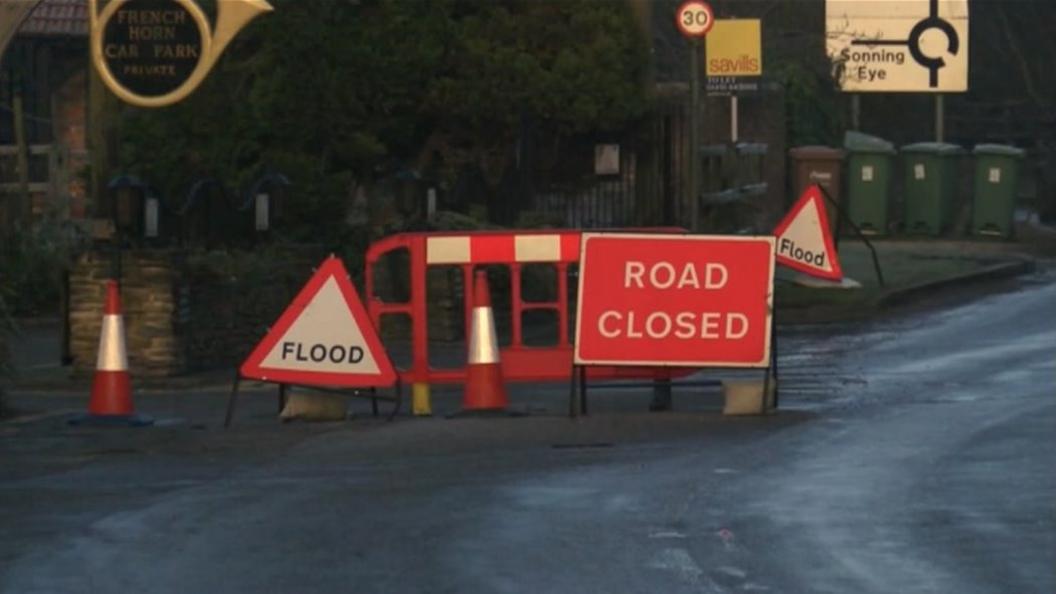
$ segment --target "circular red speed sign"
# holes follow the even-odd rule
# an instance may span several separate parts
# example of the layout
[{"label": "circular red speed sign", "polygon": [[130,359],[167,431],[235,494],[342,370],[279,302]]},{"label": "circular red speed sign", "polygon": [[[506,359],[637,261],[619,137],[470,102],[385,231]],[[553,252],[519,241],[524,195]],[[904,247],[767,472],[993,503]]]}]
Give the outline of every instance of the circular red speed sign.
[{"label": "circular red speed sign", "polygon": [[703,37],[710,31],[714,23],[714,13],[709,4],[700,0],[688,0],[681,5],[676,12],[676,25],[685,36],[692,37]]}]

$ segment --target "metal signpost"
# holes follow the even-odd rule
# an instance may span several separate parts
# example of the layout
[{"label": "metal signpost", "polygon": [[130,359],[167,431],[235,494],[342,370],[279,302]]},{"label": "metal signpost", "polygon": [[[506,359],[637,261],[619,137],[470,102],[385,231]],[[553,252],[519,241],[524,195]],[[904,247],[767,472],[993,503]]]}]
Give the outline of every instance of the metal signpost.
[{"label": "metal signpost", "polygon": [[714,14],[709,4],[698,0],[690,0],[683,3],[676,12],[676,24],[681,33],[688,39],[690,48],[689,72],[690,96],[690,164],[687,183],[690,205],[690,227],[695,230],[699,220],[699,179],[700,153],[699,124],[700,89],[700,67],[699,63],[700,47],[699,39],[707,35],[714,25]]}]

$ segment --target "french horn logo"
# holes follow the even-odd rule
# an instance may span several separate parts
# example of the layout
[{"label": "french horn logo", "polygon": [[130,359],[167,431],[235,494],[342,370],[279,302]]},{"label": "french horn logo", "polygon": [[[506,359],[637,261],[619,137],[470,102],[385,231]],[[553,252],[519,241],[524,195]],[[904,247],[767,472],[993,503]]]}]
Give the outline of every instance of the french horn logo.
[{"label": "french horn logo", "polygon": [[208,17],[194,0],[110,0],[99,10],[100,0],[89,0],[92,59],[102,80],[122,100],[141,107],[160,107],[173,104],[185,98],[201,84],[231,40],[255,17],[273,9],[266,0],[218,0],[215,29],[211,27]]}]

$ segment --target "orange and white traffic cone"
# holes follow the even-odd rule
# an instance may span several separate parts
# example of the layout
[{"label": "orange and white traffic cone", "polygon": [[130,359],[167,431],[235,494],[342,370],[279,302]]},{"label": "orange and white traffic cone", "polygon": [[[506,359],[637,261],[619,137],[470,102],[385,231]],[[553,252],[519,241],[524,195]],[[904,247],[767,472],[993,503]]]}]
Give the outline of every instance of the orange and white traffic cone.
[{"label": "orange and white traffic cone", "polygon": [[508,397],[503,380],[493,312],[486,272],[478,269],[475,276],[474,287],[474,298],[467,367],[467,375],[464,391],[462,407],[462,413],[496,412],[503,413],[508,405]]},{"label": "orange and white traffic cone", "polygon": [[125,343],[125,337],[118,286],[115,280],[108,280],[106,288],[106,296],[97,359],[96,371],[93,381],[87,415],[74,420],[78,424],[98,424],[141,425],[152,424],[150,419],[134,415],[130,380]]}]

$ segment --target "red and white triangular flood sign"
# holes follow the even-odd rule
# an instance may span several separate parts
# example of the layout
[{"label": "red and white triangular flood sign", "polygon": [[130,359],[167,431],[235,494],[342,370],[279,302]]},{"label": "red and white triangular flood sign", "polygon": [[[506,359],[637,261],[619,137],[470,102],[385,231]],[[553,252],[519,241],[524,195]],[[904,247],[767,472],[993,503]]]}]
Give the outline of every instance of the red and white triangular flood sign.
[{"label": "red and white triangular flood sign", "polygon": [[386,352],[377,335],[340,259],[331,256],[322,264],[240,368],[241,377],[281,383],[344,387],[388,387],[396,383],[396,373]]},{"label": "red and white triangular flood sign", "polygon": [[820,190],[816,184],[807,188],[775,230],[776,242],[776,259],[778,263],[813,276],[838,281],[842,279],[842,272],[833,240],[826,210]]}]

